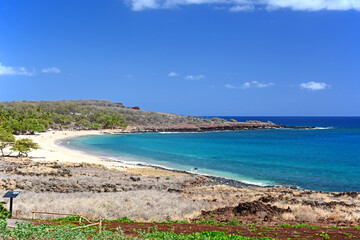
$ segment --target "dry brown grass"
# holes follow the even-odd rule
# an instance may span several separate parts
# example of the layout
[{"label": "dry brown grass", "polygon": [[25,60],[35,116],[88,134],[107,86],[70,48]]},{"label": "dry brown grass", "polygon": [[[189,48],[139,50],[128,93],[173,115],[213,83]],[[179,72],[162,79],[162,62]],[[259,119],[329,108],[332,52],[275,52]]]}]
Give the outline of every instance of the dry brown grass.
[{"label": "dry brown grass", "polygon": [[175,173],[172,176],[170,171],[155,169],[148,171],[148,168],[140,168],[136,171],[140,171],[143,175],[133,172],[122,171],[115,169],[107,169],[106,167],[92,164],[74,163],[44,162],[35,162],[25,159],[7,158],[0,162],[0,169],[4,169],[0,174],[0,189],[15,190],[13,189],[25,190],[35,192],[59,192],[63,193],[76,192],[115,192],[137,190],[153,190],[180,189],[183,184],[187,181],[196,180],[196,178],[190,175]]},{"label": "dry brown grass", "polygon": [[[239,189],[226,186],[202,186],[188,189],[185,189],[185,194],[189,199],[198,201],[200,200],[204,200],[208,202],[212,210],[227,206],[234,207],[243,202],[249,202],[256,201],[263,197],[271,196],[274,200],[274,201],[266,203],[285,209],[290,208],[292,212],[288,213],[284,213],[279,216],[275,216],[282,220],[305,222],[310,222],[310,223],[326,221],[336,222],[343,221],[360,221],[360,206],[358,197],[354,198],[346,196],[335,197],[330,193],[313,192],[301,190],[292,190],[284,188],[245,188]],[[324,206],[313,206],[307,205],[308,202],[329,203],[350,204],[351,206],[345,206],[337,205],[331,208]]]},{"label": "dry brown grass", "polygon": [[21,210],[21,217],[31,217],[31,210],[33,209],[56,212],[80,213],[92,218],[105,218],[112,219],[126,216],[132,218],[140,220],[162,220],[169,219],[178,220],[197,217],[201,210],[213,210],[224,207],[235,207],[240,203],[258,201],[263,198],[264,203],[269,204],[285,209],[290,208],[292,212],[273,217],[283,220],[313,222],[319,222],[360,221],[360,195],[316,192],[305,190],[296,190],[279,187],[260,188],[256,187],[237,188],[221,185],[209,185],[210,180],[203,177],[195,176],[158,169],[140,168],[127,171],[121,171],[91,164],[42,163],[19,159],[4,159],[0,164],[0,190],[19,190],[23,192],[16,200],[16,208]]},{"label": "dry brown grass", "polygon": [[[100,219],[100,218],[113,219],[117,219],[125,216],[135,220],[158,221],[163,221],[169,219],[175,220],[190,219],[200,214],[200,209],[208,209],[208,204],[203,201],[192,201],[184,199],[180,194],[170,193],[164,191],[146,190],[141,191],[136,191],[116,193],[74,193],[70,194],[60,193],[41,193],[23,192],[14,200],[14,211],[18,210],[18,217],[32,218],[31,210],[65,213],[81,214],[89,218]],[[47,219],[48,218],[54,218],[54,215],[44,215],[38,214],[37,218]],[[1,190],[0,194],[5,194]]]}]

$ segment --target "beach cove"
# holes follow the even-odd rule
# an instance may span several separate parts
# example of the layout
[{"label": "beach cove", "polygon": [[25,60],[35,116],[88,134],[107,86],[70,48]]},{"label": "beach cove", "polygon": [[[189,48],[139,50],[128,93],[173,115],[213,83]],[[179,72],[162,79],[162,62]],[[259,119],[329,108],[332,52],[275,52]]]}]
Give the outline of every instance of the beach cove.
[{"label": "beach cove", "polygon": [[[253,131],[224,131],[196,133],[169,132],[149,133],[143,133],[120,135],[85,137],[75,138],[69,141],[63,141],[62,145],[73,149],[80,150],[109,159],[125,163],[157,166],[194,173],[193,169],[198,168],[197,173],[210,176],[218,176],[260,186],[291,186],[311,190],[339,192],[344,191],[359,191],[359,175],[360,137],[359,118],[312,118],[291,118],[294,124],[313,126],[308,129],[260,129]],[[278,117],[278,121],[290,121],[287,119]]]},{"label": "beach cove", "polygon": [[99,131],[51,131],[37,135],[19,137],[29,137],[40,144],[41,149],[31,152],[28,158],[6,158],[0,162],[5,170],[0,181],[2,188],[18,190],[23,192],[21,196],[17,201],[18,217],[30,217],[32,209],[40,209],[46,211],[80,213],[90,218],[101,218],[114,219],[125,216],[140,221],[187,220],[206,219],[212,216],[213,211],[219,209],[219,215],[215,215],[216,221],[229,221],[235,217],[232,212],[223,216],[221,208],[239,206],[235,209],[252,209],[253,213],[239,218],[242,222],[247,223],[267,221],[271,224],[290,223],[295,221],[314,222],[325,225],[336,224],[351,226],[358,224],[360,218],[357,212],[360,202],[359,194],[355,192],[335,193],[326,193],[317,191],[294,189],[287,187],[261,187],[223,178],[210,177],[174,170],[170,171],[163,168],[136,165],[129,163],[119,162],[102,157],[97,157],[83,150],[77,151],[57,145],[58,141],[65,142],[83,138],[92,137],[141,136],[141,134],[126,134],[118,130]]}]

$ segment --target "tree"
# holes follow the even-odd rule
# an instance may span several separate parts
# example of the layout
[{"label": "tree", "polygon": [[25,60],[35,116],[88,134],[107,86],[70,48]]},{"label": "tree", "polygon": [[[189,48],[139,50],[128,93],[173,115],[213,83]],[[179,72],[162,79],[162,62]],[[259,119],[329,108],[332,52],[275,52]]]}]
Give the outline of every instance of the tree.
[{"label": "tree", "polygon": [[111,116],[107,115],[107,118],[105,122],[105,126],[107,127],[111,127],[112,129],[117,126],[124,127],[128,126],[127,125],[126,122],[122,119],[121,119],[119,115],[113,114]]},{"label": "tree", "polygon": [[39,149],[39,145],[36,143],[32,141],[34,140],[27,138],[22,138],[24,139],[20,139],[16,141],[15,142],[15,143],[11,150],[15,151],[19,151],[18,156],[19,157],[23,155],[27,157],[29,152],[33,150]]},{"label": "tree", "polygon": [[86,127],[90,125],[90,121],[86,119],[82,119],[78,121],[77,121],[75,125],[81,127]]},{"label": "tree", "polygon": [[22,129],[22,123],[14,119],[10,119],[7,123],[7,128],[10,129],[11,129],[11,131],[15,133],[19,133]]},{"label": "tree", "polygon": [[93,130],[97,130],[102,128],[102,126],[101,125],[96,123],[91,123],[93,124],[89,124],[89,128]]},{"label": "tree", "polygon": [[45,126],[38,121],[38,120],[33,118],[29,118],[24,120],[22,126],[23,124],[22,130],[34,132],[41,132],[45,131]]},{"label": "tree", "polygon": [[8,146],[13,145],[15,141],[15,137],[10,133],[1,128],[0,129],[0,148],[2,156],[4,156],[4,154],[3,150]]}]

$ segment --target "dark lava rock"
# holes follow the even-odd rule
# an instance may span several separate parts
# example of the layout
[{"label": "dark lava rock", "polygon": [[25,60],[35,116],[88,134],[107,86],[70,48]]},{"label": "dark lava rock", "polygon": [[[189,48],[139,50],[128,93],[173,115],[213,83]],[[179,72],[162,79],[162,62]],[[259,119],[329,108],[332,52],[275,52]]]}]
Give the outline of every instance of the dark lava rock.
[{"label": "dark lava rock", "polygon": [[140,177],[135,177],[131,176],[130,179],[131,180],[137,182],[135,181],[140,181]]},{"label": "dark lava rock", "polygon": [[264,196],[262,197],[257,201],[259,201],[265,203],[275,202],[275,198],[271,196]]},{"label": "dark lava rock", "polygon": [[358,192],[350,191],[352,192],[348,192],[336,193],[333,195],[334,197],[349,196],[353,198],[356,198],[359,194]]},{"label": "dark lava rock", "polygon": [[250,216],[255,216],[261,213],[265,213],[267,217],[266,218],[268,221],[271,217],[287,212],[291,212],[290,208],[286,209],[276,207],[269,204],[265,204],[258,201],[250,202],[241,203],[235,207],[227,207],[221,208],[211,211],[203,211],[199,219],[194,219],[197,220],[202,219],[213,220],[221,222],[228,222],[235,218],[238,218]]}]

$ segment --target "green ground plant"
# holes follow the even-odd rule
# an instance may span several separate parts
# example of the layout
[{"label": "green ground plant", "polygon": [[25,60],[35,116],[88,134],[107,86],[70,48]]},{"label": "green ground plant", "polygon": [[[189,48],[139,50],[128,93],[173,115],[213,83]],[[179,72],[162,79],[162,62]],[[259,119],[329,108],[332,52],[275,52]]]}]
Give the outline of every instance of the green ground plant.
[{"label": "green ground plant", "polygon": [[5,203],[6,202],[0,202],[0,220],[3,219],[10,217],[11,214],[9,210],[3,206]]},{"label": "green ground plant", "polygon": [[[46,224],[38,226],[34,226],[33,224],[19,224],[18,222],[16,228],[6,229],[7,224],[5,220],[0,220],[0,238],[7,239],[52,239],[71,240],[75,239],[79,240],[86,239],[112,239],[125,240],[146,239],[153,240],[158,239],[171,240],[207,240],[211,239],[226,240],[277,240],[269,237],[255,238],[245,237],[237,235],[228,235],[222,232],[214,231],[189,234],[190,235],[182,234],[176,234],[172,232],[159,232],[155,225],[151,232],[139,231],[135,231],[139,234],[137,238],[124,235],[124,231],[120,228],[118,228],[113,231],[103,230],[100,234],[97,228],[84,228],[80,229],[70,224],[62,225],[54,225]],[[65,218],[62,220],[71,220]]]}]

